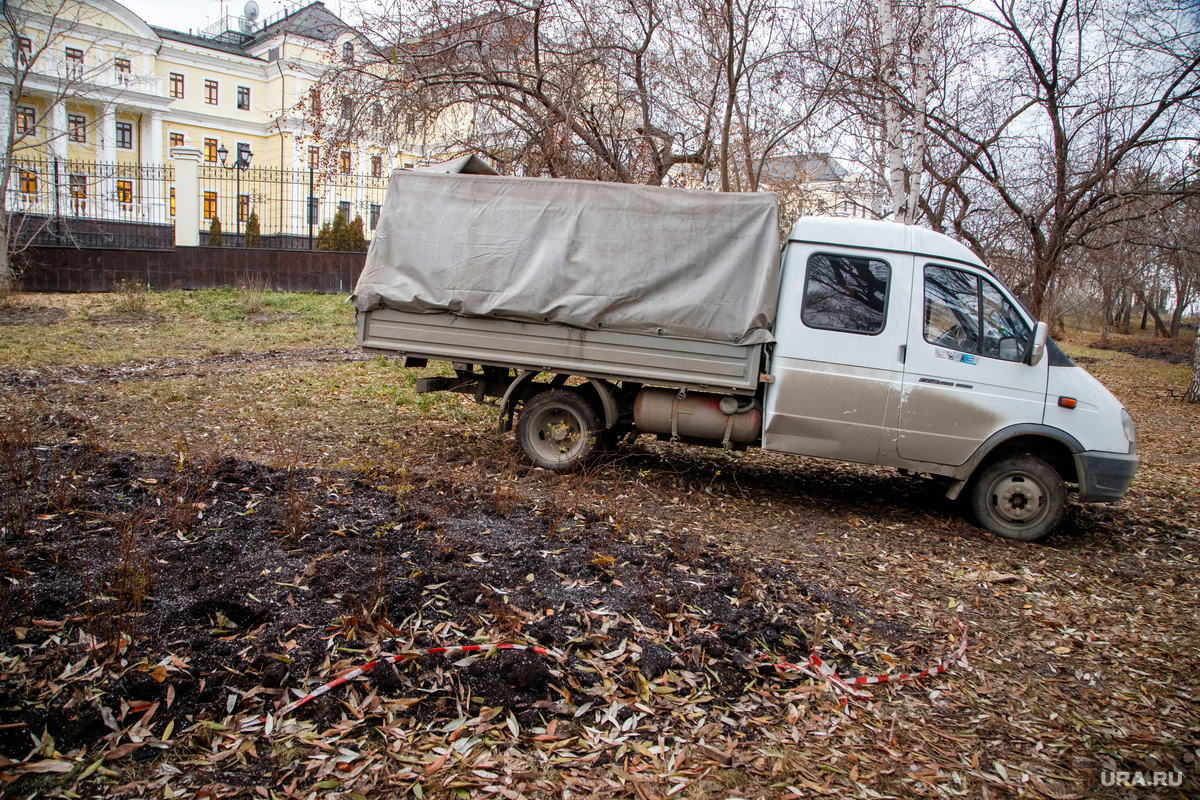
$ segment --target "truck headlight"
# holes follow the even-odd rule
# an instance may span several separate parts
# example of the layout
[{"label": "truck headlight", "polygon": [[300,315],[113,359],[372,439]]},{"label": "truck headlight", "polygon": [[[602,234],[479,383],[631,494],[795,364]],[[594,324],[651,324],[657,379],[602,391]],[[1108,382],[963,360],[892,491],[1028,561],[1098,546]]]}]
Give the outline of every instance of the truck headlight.
[{"label": "truck headlight", "polygon": [[1134,423],[1132,418],[1126,409],[1121,408],[1121,417],[1123,432],[1129,443],[1129,452],[1133,452],[1136,445],[1136,436]]}]

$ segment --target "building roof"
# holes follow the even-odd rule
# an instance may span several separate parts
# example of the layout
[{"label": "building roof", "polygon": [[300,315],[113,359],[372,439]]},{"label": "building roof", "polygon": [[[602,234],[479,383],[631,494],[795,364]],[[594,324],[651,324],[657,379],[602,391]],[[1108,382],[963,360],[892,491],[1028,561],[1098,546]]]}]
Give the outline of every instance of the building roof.
[{"label": "building roof", "polygon": [[263,30],[256,34],[251,43],[255,44],[283,33],[293,33],[325,42],[333,41],[343,34],[353,30],[348,25],[326,8],[323,2],[317,1],[266,25]]},{"label": "building roof", "polygon": [[162,39],[168,40],[203,48],[216,50],[249,58],[257,58],[246,51],[245,47],[223,39],[215,39],[163,28],[151,26],[152,30]]},{"label": "building roof", "polygon": [[[320,41],[330,42],[353,29],[325,7],[324,3],[318,0],[302,8],[284,15],[267,23],[262,30],[249,34],[233,29],[222,32],[216,36],[199,35],[151,26],[152,30],[162,39],[261,60],[249,52],[254,46],[281,34],[292,33]],[[230,20],[236,19],[232,16],[227,18],[226,27],[232,27]]]},{"label": "building roof", "polygon": [[767,183],[792,182],[835,182],[844,180],[851,172],[828,153],[811,153],[772,157],[767,159],[763,171],[763,181]]}]

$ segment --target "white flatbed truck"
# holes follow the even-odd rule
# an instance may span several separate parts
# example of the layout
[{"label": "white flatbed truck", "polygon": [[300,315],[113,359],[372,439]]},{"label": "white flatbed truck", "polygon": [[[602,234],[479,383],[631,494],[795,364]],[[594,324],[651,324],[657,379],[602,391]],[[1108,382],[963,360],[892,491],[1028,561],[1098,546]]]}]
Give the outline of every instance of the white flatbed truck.
[{"label": "white flatbed truck", "polygon": [[738,449],[750,446],[797,455],[889,466],[942,479],[952,499],[965,490],[981,525],[1006,538],[1033,541],[1053,531],[1064,515],[1067,483],[1076,485],[1080,502],[1118,502],[1129,487],[1138,464],[1132,418],[1108,389],[1066,357],[991,270],[961,243],[919,227],[846,218],[805,218],[795,223],[779,253],[777,200],[773,194],[724,194],[574,181],[398,171],[392,176],[380,223],[355,293],[360,346],[404,357],[411,367],[438,360],[452,363],[456,376],[422,379],[417,391],[456,391],[499,400],[501,427],[511,429],[531,463],[552,470],[569,471],[593,457],[603,442],[639,432],[682,442]]}]

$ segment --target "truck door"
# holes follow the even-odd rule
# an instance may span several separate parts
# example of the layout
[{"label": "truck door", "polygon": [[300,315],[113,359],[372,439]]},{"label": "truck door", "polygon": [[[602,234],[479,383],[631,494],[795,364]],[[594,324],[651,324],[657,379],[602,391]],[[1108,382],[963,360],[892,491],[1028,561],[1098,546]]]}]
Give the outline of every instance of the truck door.
[{"label": "truck door", "polygon": [[776,381],[766,391],[763,445],[764,449],[871,464],[877,460],[885,427],[895,427],[902,368],[900,349],[906,338],[911,256],[849,249],[789,246],[780,294],[771,369]]},{"label": "truck door", "polygon": [[930,263],[916,271],[912,299],[913,316],[909,327],[897,452],[905,460],[961,466],[991,434],[1013,423],[1042,423],[1048,374],[1045,358],[1036,367],[1026,364],[1034,325],[999,285],[981,271]]}]

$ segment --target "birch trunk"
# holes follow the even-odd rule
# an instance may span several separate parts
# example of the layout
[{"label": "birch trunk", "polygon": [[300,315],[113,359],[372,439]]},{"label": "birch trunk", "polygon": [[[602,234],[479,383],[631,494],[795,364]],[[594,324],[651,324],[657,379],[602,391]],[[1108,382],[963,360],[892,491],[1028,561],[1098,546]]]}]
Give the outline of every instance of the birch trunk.
[{"label": "birch trunk", "polygon": [[878,6],[883,66],[882,73],[884,100],[885,145],[887,149],[889,187],[896,221],[904,221],[907,216],[904,186],[900,110],[896,99],[900,96],[892,0],[879,0]]},{"label": "birch trunk", "polygon": [[936,0],[926,0],[920,30],[920,46],[917,65],[915,102],[916,118],[914,125],[912,169],[905,217],[902,221],[906,224],[915,224],[918,212],[921,182],[923,174],[926,149],[927,102],[932,55],[932,44],[935,21]]}]

